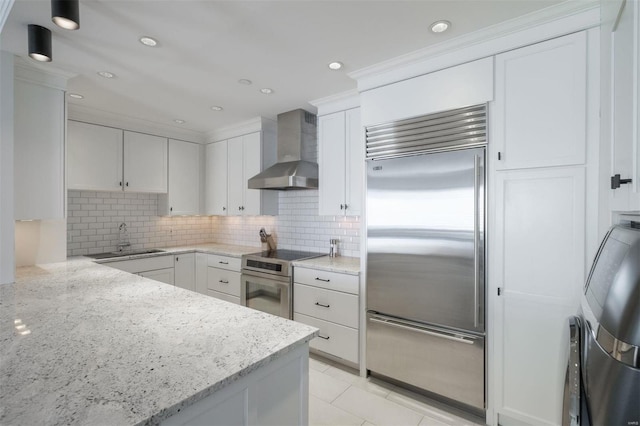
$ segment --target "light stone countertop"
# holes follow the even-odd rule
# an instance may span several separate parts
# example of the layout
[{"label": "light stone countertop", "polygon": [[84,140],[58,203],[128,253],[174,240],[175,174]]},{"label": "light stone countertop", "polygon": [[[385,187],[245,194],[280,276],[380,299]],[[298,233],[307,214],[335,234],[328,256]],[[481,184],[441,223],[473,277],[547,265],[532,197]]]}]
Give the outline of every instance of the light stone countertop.
[{"label": "light stone countertop", "polygon": [[15,284],[0,285],[0,425],[110,424],[115,425],[156,424],[187,406],[208,396],[226,385],[307,342],[318,333],[315,328],[124,272],[79,257],[61,263],[19,268]]},{"label": "light stone countertop", "polygon": [[298,261],[293,262],[293,266],[305,267],[327,271],[331,272],[335,272],[353,275],[360,275],[360,259],[353,257],[345,257],[341,256],[333,257],[325,256]]},{"label": "light stone countertop", "polygon": [[119,256],[102,259],[91,259],[95,262],[105,264],[110,262],[139,259],[167,255],[183,254],[193,252],[222,255],[226,256],[239,258],[243,255],[262,251],[261,247],[242,246],[219,243],[207,243],[198,245],[171,247],[167,247],[157,248],[163,252]]}]

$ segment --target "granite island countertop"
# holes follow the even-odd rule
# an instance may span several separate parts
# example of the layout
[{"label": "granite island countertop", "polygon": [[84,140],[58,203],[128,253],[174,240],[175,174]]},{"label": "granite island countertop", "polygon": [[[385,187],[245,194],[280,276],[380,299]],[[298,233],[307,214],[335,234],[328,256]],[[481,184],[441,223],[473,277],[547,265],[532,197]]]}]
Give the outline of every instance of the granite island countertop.
[{"label": "granite island countertop", "polygon": [[0,285],[0,425],[51,424],[156,424],[239,378],[306,343],[318,333],[314,328],[169,285],[147,279],[96,263],[84,258],[75,258],[65,262],[17,269],[16,284]]}]

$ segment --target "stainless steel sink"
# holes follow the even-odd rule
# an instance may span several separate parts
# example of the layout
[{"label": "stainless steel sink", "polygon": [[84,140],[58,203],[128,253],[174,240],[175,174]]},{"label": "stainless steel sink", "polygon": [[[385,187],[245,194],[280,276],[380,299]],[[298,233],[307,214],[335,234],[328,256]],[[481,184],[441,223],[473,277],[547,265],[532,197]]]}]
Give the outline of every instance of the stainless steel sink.
[{"label": "stainless steel sink", "polygon": [[104,259],[120,257],[126,257],[136,255],[144,254],[161,253],[166,251],[159,249],[144,249],[142,250],[129,250],[117,252],[111,252],[95,254],[86,255],[84,256],[89,257],[95,259]]}]

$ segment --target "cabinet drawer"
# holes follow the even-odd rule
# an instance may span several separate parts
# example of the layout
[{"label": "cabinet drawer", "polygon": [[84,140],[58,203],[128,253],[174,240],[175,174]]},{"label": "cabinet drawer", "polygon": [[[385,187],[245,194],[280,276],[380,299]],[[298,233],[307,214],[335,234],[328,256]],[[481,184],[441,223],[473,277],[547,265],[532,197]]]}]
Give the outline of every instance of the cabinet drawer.
[{"label": "cabinet drawer", "polygon": [[205,294],[212,297],[229,302],[239,305],[240,305],[240,297],[233,296],[228,294],[216,291],[209,289],[208,288]]},{"label": "cabinet drawer", "polygon": [[219,255],[208,255],[208,266],[211,267],[219,268],[233,271],[240,272],[241,268],[241,259],[237,258]]},{"label": "cabinet drawer", "polygon": [[310,342],[310,347],[357,364],[358,362],[358,330],[311,317],[298,313],[294,313],[294,320],[320,329],[319,337],[314,338]]},{"label": "cabinet drawer", "polygon": [[294,311],[306,315],[354,328],[359,328],[358,323],[358,296],[356,295],[319,288],[297,283],[294,286]]},{"label": "cabinet drawer", "polygon": [[212,290],[234,296],[240,298],[240,273],[218,268],[209,267],[207,275],[207,286],[208,290]]},{"label": "cabinet drawer", "polygon": [[319,287],[331,290],[335,290],[353,294],[359,294],[359,276],[319,270],[300,267],[294,267],[294,281],[298,283]]},{"label": "cabinet drawer", "polygon": [[162,256],[157,256],[146,258],[103,263],[103,265],[111,267],[131,273],[137,273],[161,269],[172,268],[173,270],[174,257],[171,255],[164,255]]}]

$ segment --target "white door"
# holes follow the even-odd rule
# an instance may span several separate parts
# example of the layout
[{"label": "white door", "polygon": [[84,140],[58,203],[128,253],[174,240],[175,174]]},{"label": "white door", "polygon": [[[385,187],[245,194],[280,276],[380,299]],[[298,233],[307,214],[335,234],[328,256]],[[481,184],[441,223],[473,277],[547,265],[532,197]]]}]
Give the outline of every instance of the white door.
[{"label": "white door", "polygon": [[199,213],[199,205],[200,187],[199,183],[200,177],[199,156],[200,148],[199,144],[173,140],[169,140],[169,157],[168,204],[169,215],[195,215]]},{"label": "white door", "polygon": [[69,120],[67,124],[67,188],[79,190],[111,191],[122,190],[123,144],[123,131],[119,129],[74,121]]},{"label": "white door", "polygon": [[319,117],[318,123],[319,129],[319,215],[345,215],[344,207],[346,203],[345,186],[345,169],[346,165],[345,154],[346,133],[345,122],[345,111],[335,113]]},{"label": "white door", "polygon": [[361,215],[364,183],[365,145],[364,130],[361,123],[360,107],[346,111],[346,157],[345,161],[346,167],[346,202],[347,206],[346,211],[346,215]]},{"label": "white door", "polygon": [[185,254],[174,255],[174,282],[176,286],[187,289],[192,291],[196,291],[196,258],[195,253],[189,253]]},{"label": "white door", "polygon": [[567,318],[577,312],[580,293],[585,280],[585,167],[570,167],[498,172],[494,191],[495,201],[495,221],[489,248],[491,262],[489,279],[495,284],[489,290],[489,297],[494,299],[492,303],[494,324],[492,374],[496,388],[494,405],[500,424],[509,424],[510,419],[529,424],[544,425],[561,424],[561,417],[564,375],[568,351]]},{"label": "white door", "polygon": [[241,213],[244,215],[261,215],[261,194],[262,190],[256,189],[248,189],[248,180],[252,177],[261,172],[261,136],[260,132],[256,132],[243,136],[243,178],[241,183],[241,187],[244,192],[244,208]]},{"label": "white door", "polygon": [[139,133],[134,132],[124,131],[124,181],[125,191],[137,192],[160,193],[166,193],[168,184],[167,178],[168,161],[167,157],[168,153],[167,140],[166,138]]},{"label": "white door", "polygon": [[228,215],[228,174],[227,151],[227,141],[223,141],[206,145],[206,180],[205,184],[206,192],[206,213],[209,215]]},{"label": "white door", "polygon": [[152,270],[153,271],[140,272],[139,275],[146,278],[172,285],[174,285],[174,268],[164,268],[166,269]]},{"label": "white door", "polygon": [[496,145],[495,151],[499,152],[499,159],[494,158],[498,170],[510,169],[579,164],[585,163],[586,139],[586,32],[581,32],[508,52],[495,56],[495,117],[491,143]]},{"label": "white door", "polygon": [[244,187],[242,183],[244,178],[243,169],[244,162],[243,155],[243,136],[228,139],[228,201],[229,215],[242,215],[242,210],[244,206]]}]

